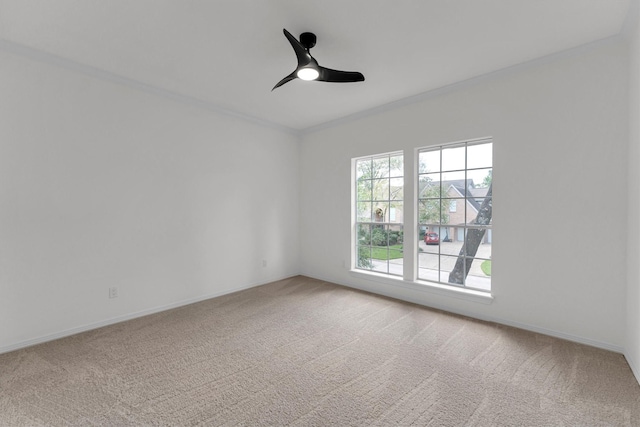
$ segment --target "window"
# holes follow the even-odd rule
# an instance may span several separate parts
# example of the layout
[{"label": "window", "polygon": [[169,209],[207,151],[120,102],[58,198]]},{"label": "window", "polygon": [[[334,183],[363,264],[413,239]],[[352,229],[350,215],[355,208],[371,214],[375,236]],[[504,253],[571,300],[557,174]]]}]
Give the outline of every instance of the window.
[{"label": "window", "polygon": [[[419,230],[424,230],[426,234],[418,243],[418,279],[448,284],[487,291],[491,290],[491,238],[492,216],[492,140],[483,140],[426,148],[418,151],[418,179],[417,183],[418,199],[417,214]],[[438,233],[438,239],[433,238],[432,233]]]},{"label": "window", "polygon": [[492,139],[481,139],[352,159],[353,192],[352,264],[356,275],[375,272],[378,280],[402,279],[404,285],[426,286],[430,282],[438,283],[429,289],[435,292],[455,292],[458,296],[462,292],[471,298],[490,299],[491,281],[492,209]]},{"label": "window", "polygon": [[355,160],[356,181],[355,185],[356,203],[355,238],[356,268],[399,276],[403,276],[403,208],[404,176],[403,157],[402,153],[393,153],[372,157],[360,158]]}]

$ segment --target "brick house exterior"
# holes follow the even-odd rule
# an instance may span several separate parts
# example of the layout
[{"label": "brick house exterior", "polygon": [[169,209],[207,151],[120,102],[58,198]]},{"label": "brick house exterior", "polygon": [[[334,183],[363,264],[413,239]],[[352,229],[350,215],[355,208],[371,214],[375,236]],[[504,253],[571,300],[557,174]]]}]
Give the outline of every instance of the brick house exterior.
[{"label": "brick house exterior", "polygon": [[[470,225],[474,222],[483,201],[488,191],[488,187],[482,187],[476,188],[472,179],[467,180],[457,180],[438,182],[432,182],[428,185],[437,185],[442,184],[442,188],[446,189],[443,195],[443,199],[449,200],[449,208],[447,213],[448,217],[448,221],[444,224],[427,226],[428,231],[433,231],[439,234],[441,241],[464,241],[464,224]],[[487,231],[482,243],[491,243],[491,230]],[[427,186],[427,184],[420,189],[421,196]],[[464,200],[465,193],[471,196]]]}]

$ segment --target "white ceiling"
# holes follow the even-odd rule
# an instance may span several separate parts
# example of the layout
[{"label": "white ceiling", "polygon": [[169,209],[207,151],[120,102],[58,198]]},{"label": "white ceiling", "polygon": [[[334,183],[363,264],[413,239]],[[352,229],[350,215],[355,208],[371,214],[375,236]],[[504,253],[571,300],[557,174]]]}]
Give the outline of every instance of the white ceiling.
[{"label": "white ceiling", "polygon": [[[623,29],[631,0],[325,0],[319,1],[277,0],[0,0],[0,47],[19,47],[24,52],[55,55],[57,63],[85,66],[105,71],[104,76],[118,76],[147,85],[166,93],[200,101],[208,106],[295,130],[302,130],[474,77],[619,34]],[[296,67],[295,53],[281,31],[284,27],[296,36],[305,31],[315,32],[319,41],[311,52],[321,65],[330,68],[363,72],[367,81],[360,83],[336,84],[295,80],[271,92],[271,87]]]}]

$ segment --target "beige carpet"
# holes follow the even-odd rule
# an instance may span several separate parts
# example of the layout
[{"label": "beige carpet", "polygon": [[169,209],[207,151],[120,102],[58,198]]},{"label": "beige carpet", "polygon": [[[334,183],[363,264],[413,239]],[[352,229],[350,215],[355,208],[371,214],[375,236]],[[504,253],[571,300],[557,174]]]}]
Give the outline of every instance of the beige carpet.
[{"label": "beige carpet", "polygon": [[338,426],[640,426],[640,389],[622,355],[498,325],[476,321],[302,277],[297,277],[0,356],[0,426],[72,425],[141,426],[149,425]]}]

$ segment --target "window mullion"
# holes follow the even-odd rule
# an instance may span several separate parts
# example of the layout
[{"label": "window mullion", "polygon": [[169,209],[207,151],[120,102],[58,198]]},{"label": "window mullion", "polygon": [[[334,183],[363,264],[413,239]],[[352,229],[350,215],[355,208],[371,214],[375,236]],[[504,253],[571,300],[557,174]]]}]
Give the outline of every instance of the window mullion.
[{"label": "window mullion", "polygon": [[403,276],[404,280],[414,282],[417,278],[417,253],[416,249],[418,244],[418,222],[417,215],[418,207],[417,180],[418,175],[417,164],[417,149],[408,149],[404,151],[404,177],[403,200],[403,211],[404,215],[403,224],[403,265],[404,263]]}]

